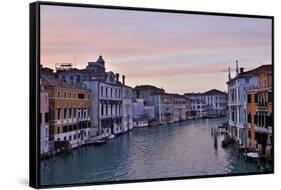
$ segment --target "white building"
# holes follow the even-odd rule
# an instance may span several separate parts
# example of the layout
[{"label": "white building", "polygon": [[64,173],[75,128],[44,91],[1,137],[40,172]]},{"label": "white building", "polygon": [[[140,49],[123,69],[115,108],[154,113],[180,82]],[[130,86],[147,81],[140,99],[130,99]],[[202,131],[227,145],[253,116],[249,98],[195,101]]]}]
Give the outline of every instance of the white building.
[{"label": "white building", "polygon": [[178,121],[182,121],[187,119],[188,111],[189,106],[187,101],[185,97],[183,95],[175,94],[173,95],[174,105],[174,109],[173,120],[177,122]]},{"label": "white building", "polygon": [[148,126],[148,117],[145,112],[144,99],[134,99],[132,104],[133,116],[133,126],[136,127],[141,127]]},{"label": "white building", "polygon": [[[187,93],[186,92],[185,97],[189,98],[193,100],[198,100],[202,101],[201,104],[203,104],[204,103],[206,104],[204,108],[206,109],[205,117],[206,116],[211,117],[215,117],[226,116],[227,106],[227,93],[220,91],[216,89],[212,89],[203,93]],[[193,105],[194,107],[196,103],[199,103],[200,104],[199,102],[194,102]]]},{"label": "white building", "polygon": [[218,117],[222,116],[226,116],[227,106],[227,93],[220,91],[216,89],[213,89],[203,93],[203,96],[205,101],[208,106],[209,110],[209,116]]},{"label": "white building", "polygon": [[91,104],[92,110],[91,117],[91,121],[93,129],[93,135],[102,134],[105,136],[108,136],[112,134],[117,134],[122,132],[122,95],[120,82],[117,79],[113,72],[107,72],[105,81],[98,79],[94,79],[86,81],[83,81],[87,88],[92,90],[91,99]]},{"label": "white building", "polygon": [[227,116],[229,127],[229,131],[231,136],[234,137],[238,144],[243,145],[247,144],[246,143],[246,128],[245,130],[246,124],[246,112],[245,105],[246,101],[245,97],[246,95],[246,91],[250,88],[257,86],[258,82],[258,80],[254,73],[255,70],[251,70],[246,72],[245,73],[243,68],[240,68],[240,72],[239,73],[238,66],[238,62],[236,62],[236,74],[234,78],[231,78],[230,71],[230,67],[229,70],[229,80],[227,81],[228,89],[228,118]]},{"label": "white building", "polygon": [[155,106],[149,103],[146,103],[145,101],[144,106],[144,112],[146,116],[147,117],[149,122],[154,122],[155,120]]},{"label": "white building", "polygon": [[206,117],[207,115],[208,106],[207,105],[205,101],[203,100],[198,99],[194,99],[193,101],[192,99],[191,106],[192,114],[193,118],[199,118]]},{"label": "white building", "polygon": [[160,92],[160,93],[153,95],[153,104],[155,107],[155,113],[157,122],[158,122],[161,124],[173,123],[174,121],[173,115],[174,113],[174,104],[173,95],[171,94],[164,93]]},{"label": "white building", "polygon": [[122,132],[126,132],[127,131],[133,129],[133,111],[132,94],[132,88],[125,85],[122,85],[121,90],[122,88]]}]

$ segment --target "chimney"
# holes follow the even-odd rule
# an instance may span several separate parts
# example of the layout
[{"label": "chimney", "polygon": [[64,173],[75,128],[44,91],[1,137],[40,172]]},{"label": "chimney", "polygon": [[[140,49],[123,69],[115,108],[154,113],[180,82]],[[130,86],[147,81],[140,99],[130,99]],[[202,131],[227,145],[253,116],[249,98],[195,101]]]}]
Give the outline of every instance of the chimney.
[{"label": "chimney", "polygon": [[230,68],[229,66],[228,68],[228,79],[230,80],[231,79]]},{"label": "chimney", "polygon": [[122,75],[122,84],[125,85],[125,75]]},{"label": "chimney", "polygon": [[244,72],[244,68],[242,66],[240,69],[240,73],[243,73]]},{"label": "chimney", "polygon": [[116,73],[116,79],[118,83],[119,81],[119,73]]},{"label": "chimney", "polygon": [[238,66],[238,60],[236,60],[236,75],[240,74],[239,73]]}]

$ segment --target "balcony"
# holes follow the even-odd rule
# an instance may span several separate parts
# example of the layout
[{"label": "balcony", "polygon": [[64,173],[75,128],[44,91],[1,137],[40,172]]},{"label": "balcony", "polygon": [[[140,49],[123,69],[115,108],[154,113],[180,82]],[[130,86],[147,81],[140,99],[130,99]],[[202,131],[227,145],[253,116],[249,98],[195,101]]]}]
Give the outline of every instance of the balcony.
[{"label": "balcony", "polygon": [[78,121],[86,121],[90,120],[90,117],[87,117],[83,118],[78,118]]},{"label": "balcony", "polygon": [[268,127],[268,133],[271,133],[272,135],[272,127]]},{"label": "balcony", "polygon": [[267,110],[268,104],[268,102],[257,102],[256,105],[258,110]]},{"label": "balcony", "polygon": [[100,117],[101,119],[114,118],[122,117],[122,115],[120,114],[110,114],[106,115],[100,115]]},{"label": "balcony", "polygon": [[256,126],[255,128],[256,132],[265,133],[267,132],[267,128],[263,127],[258,127]]},{"label": "balcony", "polygon": [[228,102],[228,106],[240,106],[242,104],[238,101],[228,101],[227,104]]},{"label": "balcony", "polygon": [[255,126],[255,128],[256,132],[263,133],[272,133],[272,127],[265,127]]}]

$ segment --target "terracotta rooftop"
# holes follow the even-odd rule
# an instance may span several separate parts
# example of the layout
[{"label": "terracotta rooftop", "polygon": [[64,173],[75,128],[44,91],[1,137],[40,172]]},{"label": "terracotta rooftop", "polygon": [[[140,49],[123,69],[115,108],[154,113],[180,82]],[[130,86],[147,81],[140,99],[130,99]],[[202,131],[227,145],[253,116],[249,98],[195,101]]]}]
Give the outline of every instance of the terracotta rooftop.
[{"label": "terracotta rooftop", "polygon": [[48,87],[57,87],[72,88],[80,89],[84,89],[86,88],[79,87],[75,87],[65,82],[54,77],[49,75],[41,74],[42,84],[43,86]]}]

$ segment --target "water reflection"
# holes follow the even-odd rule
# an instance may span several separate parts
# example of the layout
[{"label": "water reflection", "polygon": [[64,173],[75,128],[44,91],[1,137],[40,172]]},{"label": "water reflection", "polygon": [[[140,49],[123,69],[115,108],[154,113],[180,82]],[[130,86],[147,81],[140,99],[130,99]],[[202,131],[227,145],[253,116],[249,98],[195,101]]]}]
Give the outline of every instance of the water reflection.
[{"label": "water reflection", "polygon": [[167,126],[160,126],[148,128],[139,128],[121,136],[119,136],[102,146],[88,147],[84,147],[74,151],[73,154],[63,155],[57,156],[54,162],[52,159],[45,161],[47,166],[41,166],[41,180],[43,185],[54,184],[63,184],[85,182],[93,182],[140,179],[159,178],[186,176],[192,176],[222,174],[233,173],[258,172],[257,164],[253,162],[245,162],[241,154],[232,148],[223,149],[220,144],[224,137],[216,134],[216,128],[222,121],[222,119],[203,119],[201,120],[192,120]]}]

